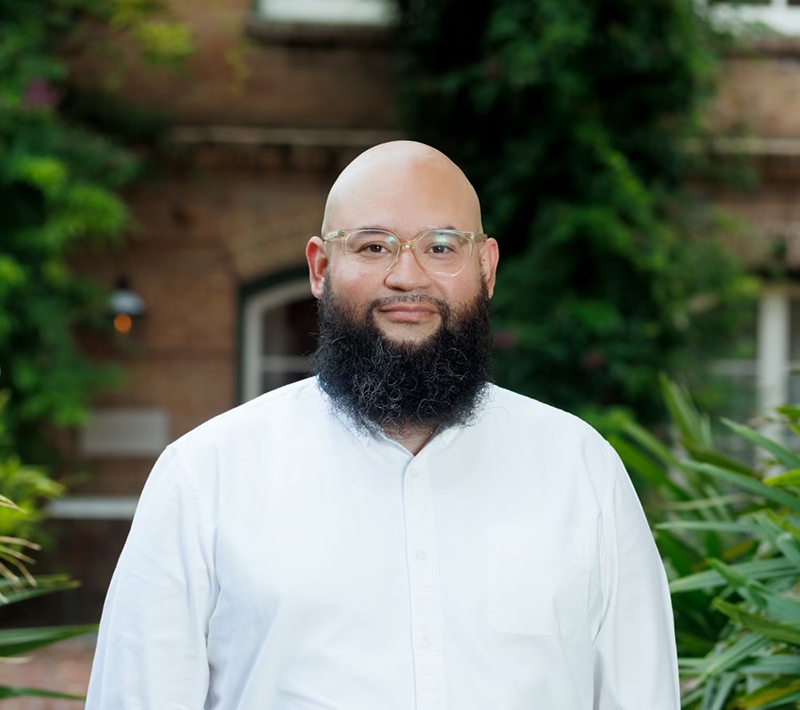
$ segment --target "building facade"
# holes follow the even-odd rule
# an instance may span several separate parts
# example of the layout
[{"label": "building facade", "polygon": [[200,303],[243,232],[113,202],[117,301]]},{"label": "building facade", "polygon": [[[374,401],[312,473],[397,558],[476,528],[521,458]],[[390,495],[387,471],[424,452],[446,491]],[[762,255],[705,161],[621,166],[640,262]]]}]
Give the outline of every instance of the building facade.
[{"label": "building facade", "polygon": [[[327,190],[340,169],[364,148],[400,136],[393,98],[392,13],[390,0],[171,0],[171,13],[188,25],[198,49],[181,72],[146,69],[126,54],[117,72],[127,102],[164,111],[173,123],[169,138],[171,150],[158,177],[138,185],[126,195],[136,224],[125,246],[116,251],[81,255],[77,268],[110,287],[122,280],[143,300],[144,314],[134,318],[129,332],[85,345],[96,359],[122,364],[126,373],[124,387],[99,399],[88,427],[75,434],[75,446],[91,475],[51,508],[63,542],[55,558],[84,584],[80,592],[62,595],[59,619],[96,620],[144,480],[164,445],[204,421],[267,390],[307,375],[315,317],[302,253],[307,239],[318,231]],[[752,235],[748,256],[755,268],[778,252],[789,276],[800,263],[800,36],[751,41],[727,57],[719,95],[710,115],[719,137],[712,149],[728,156],[747,155],[759,175],[758,186],[750,191],[697,185],[725,209],[742,217]],[[758,408],[800,397],[800,380],[790,372],[800,357],[800,290],[784,277],[764,288],[753,330],[753,352],[719,363],[721,373],[744,382]],[[800,35],[800,9],[793,0],[772,0],[772,5],[758,4],[763,20]],[[90,85],[102,81],[108,68],[89,55],[76,72]],[[724,138],[744,124],[748,138]],[[719,11],[736,12],[717,2]]]}]

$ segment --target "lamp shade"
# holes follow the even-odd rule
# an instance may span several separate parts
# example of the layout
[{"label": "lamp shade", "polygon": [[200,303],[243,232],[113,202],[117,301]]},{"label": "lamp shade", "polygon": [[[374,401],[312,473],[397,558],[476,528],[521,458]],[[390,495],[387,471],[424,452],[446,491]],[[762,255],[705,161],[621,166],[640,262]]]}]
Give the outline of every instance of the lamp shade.
[{"label": "lamp shade", "polygon": [[141,296],[132,290],[127,279],[123,277],[116,280],[115,289],[110,298],[109,305],[109,309],[113,315],[126,315],[132,317],[142,316],[146,312],[145,303]]}]

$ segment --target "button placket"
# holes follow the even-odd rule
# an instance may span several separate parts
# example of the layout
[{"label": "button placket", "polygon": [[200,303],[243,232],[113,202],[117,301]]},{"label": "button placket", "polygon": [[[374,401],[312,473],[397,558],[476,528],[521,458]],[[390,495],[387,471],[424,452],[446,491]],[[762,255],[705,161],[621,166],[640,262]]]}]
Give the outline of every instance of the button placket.
[{"label": "button placket", "polygon": [[417,710],[443,710],[447,707],[442,639],[442,608],[437,551],[433,499],[427,467],[423,461],[415,460],[409,467],[404,482],[404,504],[406,527],[406,545],[409,575],[409,595],[412,630],[412,639],[416,688]]}]

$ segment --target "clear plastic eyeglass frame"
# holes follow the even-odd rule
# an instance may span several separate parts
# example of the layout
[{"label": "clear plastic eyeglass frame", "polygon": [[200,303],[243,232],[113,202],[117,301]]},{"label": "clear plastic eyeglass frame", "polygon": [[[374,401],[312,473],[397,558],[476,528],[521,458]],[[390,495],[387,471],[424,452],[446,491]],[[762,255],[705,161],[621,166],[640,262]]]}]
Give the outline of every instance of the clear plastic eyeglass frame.
[{"label": "clear plastic eyeglass frame", "polygon": [[[339,239],[342,245],[342,253],[346,258],[351,254],[348,250],[348,241],[353,234],[368,234],[376,237],[391,238],[386,242],[392,245],[393,259],[385,259],[386,267],[383,260],[375,260],[370,266],[360,265],[363,271],[371,271],[379,273],[386,273],[392,270],[399,260],[400,256],[405,249],[411,250],[419,267],[429,275],[454,277],[461,273],[469,262],[476,242],[482,242],[489,238],[487,234],[476,232],[444,229],[426,230],[417,234],[411,241],[403,241],[395,234],[387,230],[371,228],[358,228],[354,229],[342,229],[322,234],[322,241],[327,242]],[[460,237],[467,240],[468,250],[465,256],[459,258],[458,267],[454,270],[443,263],[438,269],[426,264],[426,260],[419,252],[419,244],[433,235],[443,237]]]}]

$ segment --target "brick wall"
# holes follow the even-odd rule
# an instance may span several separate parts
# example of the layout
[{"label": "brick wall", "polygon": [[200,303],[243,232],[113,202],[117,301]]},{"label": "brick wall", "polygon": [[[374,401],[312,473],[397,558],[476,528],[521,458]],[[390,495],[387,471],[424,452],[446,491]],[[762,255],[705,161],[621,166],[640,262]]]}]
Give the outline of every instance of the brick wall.
[{"label": "brick wall", "polygon": [[264,32],[254,15],[252,0],[167,0],[167,17],[183,22],[194,39],[196,50],[186,66],[176,71],[143,66],[134,47],[120,38],[98,35],[74,63],[82,83],[88,86],[117,86],[116,91],[133,105],[166,110],[175,121],[196,124],[265,125],[280,126],[369,128],[395,124],[391,76],[392,56],[387,50],[384,31],[376,30],[346,33],[324,30],[312,34],[269,24],[265,28],[284,32]]}]

